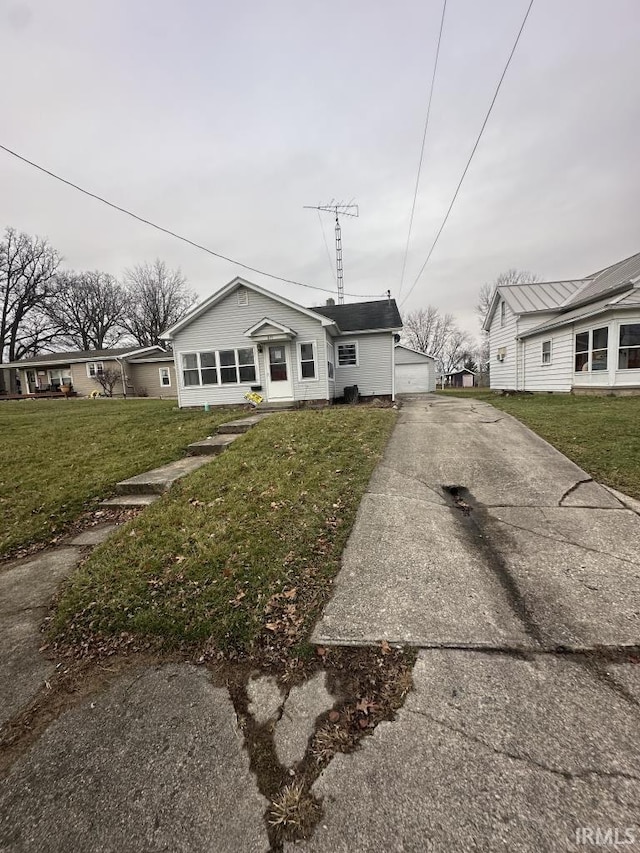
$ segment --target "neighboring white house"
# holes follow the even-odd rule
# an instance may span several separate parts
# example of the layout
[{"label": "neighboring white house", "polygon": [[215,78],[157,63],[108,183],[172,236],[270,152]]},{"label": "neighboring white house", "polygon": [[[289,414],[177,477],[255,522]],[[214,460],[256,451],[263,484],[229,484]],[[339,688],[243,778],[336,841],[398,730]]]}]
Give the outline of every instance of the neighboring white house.
[{"label": "neighboring white house", "polygon": [[395,389],[397,394],[423,392],[434,392],[436,388],[436,376],[435,359],[431,356],[397,343],[395,350]]},{"label": "neighboring white house", "polygon": [[268,402],[326,402],[343,395],[345,387],[357,385],[361,396],[394,396],[395,334],[401,330],[402,323],[395,301],[391,299],[360,303],[306,308],[241,278],[236,278],[197,306],[162,336],[172,341],[176,369],[178,400],[181,407],[243,403],[247,392],[256,391]]},{"label": "neighboring white house", "polygon": [[483,325],[490,337],[490,385],[492,389],[508,389],[534,391],[589,392],[640,391],[640,252],[584,279],[512,285],[497,288]]}]

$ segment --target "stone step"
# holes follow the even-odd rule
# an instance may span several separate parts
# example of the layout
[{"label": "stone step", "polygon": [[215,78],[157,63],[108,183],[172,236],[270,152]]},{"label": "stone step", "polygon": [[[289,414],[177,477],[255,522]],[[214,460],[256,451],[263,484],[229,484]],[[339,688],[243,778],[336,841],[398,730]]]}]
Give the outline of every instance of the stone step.
[{"label": "stone step", "polygon": [[189,456],[208,456],[219,455],[234,441],[241,436],[239,431],[233,434],[214,435],[200,441],[190,444],[187,449]]},{"label": "stone step", "polygon": [[166,465],[124,480],[116,484],[116,490],[119,495],[158,495],[168,491],[175,481],[192,472],[211,461],[212,456],[189,456]]},{"label": "stone step", "polygon": [[257,414],[220,425],[217,430],[217,434],[221,435],[236,434],[240,434],[246,432],[262,420],[266,416],[265,412],[261,414]]},{"label": "stone step", "polygon": [[108,507],[113,509],[117,508],[124,509],[143,508],[150,505],[159,499],[160,495],[156,494],[124,494],[102,501],[100,506]]}]

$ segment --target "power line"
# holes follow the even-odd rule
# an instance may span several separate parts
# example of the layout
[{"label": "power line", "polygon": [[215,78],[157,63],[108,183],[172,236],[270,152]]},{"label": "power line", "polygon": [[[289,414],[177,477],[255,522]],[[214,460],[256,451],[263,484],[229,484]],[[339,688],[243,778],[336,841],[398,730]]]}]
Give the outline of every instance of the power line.
[{"label": "power line", "polygon": [[399,299],[402,292],[411,236],[417,198],[429,122],[435,81],[437,71],[440,48],[447,4],[447,0],[444,0],[433,69],[429,93],[427,109],[416,179],[409,223],[406,245],[403,260],[400,284],[398,294]]},{"label": "power line", "polygon": [[511,62],[535,0],[530,0],[529,4],[511,51],[496,88],[491,102],[477,138],[463,172],[452,199],[445,216],[428,253],[427,257],[407,294],[400,304],[403,305],[408,299],[425,269],[430,259],[449,217],[463,182],[479,144]]},{"label": "power line", "polygon": [[[219,253],[188,238],[142,217],[70,181],[32,161],[4,145],[0,144],[0,149],[49,176],[74,189],[140,222],[158,230],[208,254],[249,271],[265,276],[269,278],[302,287],[333,294],[333,290],[282,277],[248,265]],[[378,298],[383,294],[345,294],[354,298]]]}]

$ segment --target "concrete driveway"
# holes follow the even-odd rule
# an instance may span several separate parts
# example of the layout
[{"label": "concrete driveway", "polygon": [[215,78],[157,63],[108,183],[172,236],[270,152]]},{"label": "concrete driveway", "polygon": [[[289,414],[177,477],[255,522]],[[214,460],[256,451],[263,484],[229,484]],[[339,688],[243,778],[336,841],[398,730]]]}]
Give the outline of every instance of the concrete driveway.
[{"label": "concrete driveway", "polygon": [[566,458],[511,417],[479,401],[423,395],[406,400],[383,461],[372,480],[347,547],[333,596],[313,636],[322,644],[406,643],[418,648],[414,690],[394,721],[380,725],[358,753],[338,756],[316,782],[313,793],[324,799],[325,815],[314,837],[301,848],[311,851],[539,851],[576,850],[625,842],[621,849],[640,850],[640,657],[640,517]]}]

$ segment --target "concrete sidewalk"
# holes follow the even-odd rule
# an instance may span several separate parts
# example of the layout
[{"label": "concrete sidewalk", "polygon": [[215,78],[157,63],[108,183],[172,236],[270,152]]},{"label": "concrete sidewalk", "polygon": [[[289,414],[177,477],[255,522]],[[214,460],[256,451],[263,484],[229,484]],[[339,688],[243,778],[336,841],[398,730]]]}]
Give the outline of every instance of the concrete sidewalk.
[{"label": "concrete sidewalk", "polygon": [[479,401],[428,396],[406,400],[383,461],[375,473],[348,544],[332,598],[313,636],[322,644],[365,644],[382,640],[412,644],[419,649],[414,675],[415,689],[393,722],[381,724],[356,754],[337,756],[311,789],[325,803],[322,822],[309,842],[284,848],[311,851],[532,851],[581,850],[591,837],[634,840],[622,849],[640,851],[640,667],[628,651],[640,643],[640,517],[549,445],[512,418]]},{"label": "concrete sidewalk", "polygon": [[[425,395],[406,400],[385,454],[372,479],[347,546],[333,595],[313,636],[322,645],[369,646],[382,640],[415,646],[414,688],[393,721],[380,723],[352,755],[337,754],[312,785],[324,811],[312,837],[283,849],[327,853],[422,853],[426,851],[581,851],[595,839],[640,852],[640,655],[640,517],[623,496],[615,496],[516,421],[484,403]],[[316,718],[346,697],[332,694],[322,674],[287,692],[270,678],[251,673],[244,704],[223,679],[188,663],[164,663],[116,671],[91,692],[81,693],[24,745],[0,782],[0,853],[84,853],[156,851],[265,853],[282,849],[269,843],[266,790],[255,768],[265,769],[266,730],[272,731],[275,764],[287,775],[304,756]],[[58,582],[72,571],[87,549],[112,531],[106,527],[83,534],[54,552],[15,562],[0,571],[0,735],[13,725],[35,694],[45,703],[55,664],[39,654],[39,626]],[[245,729],[252,721],[265,728],[252,745]]]}]

